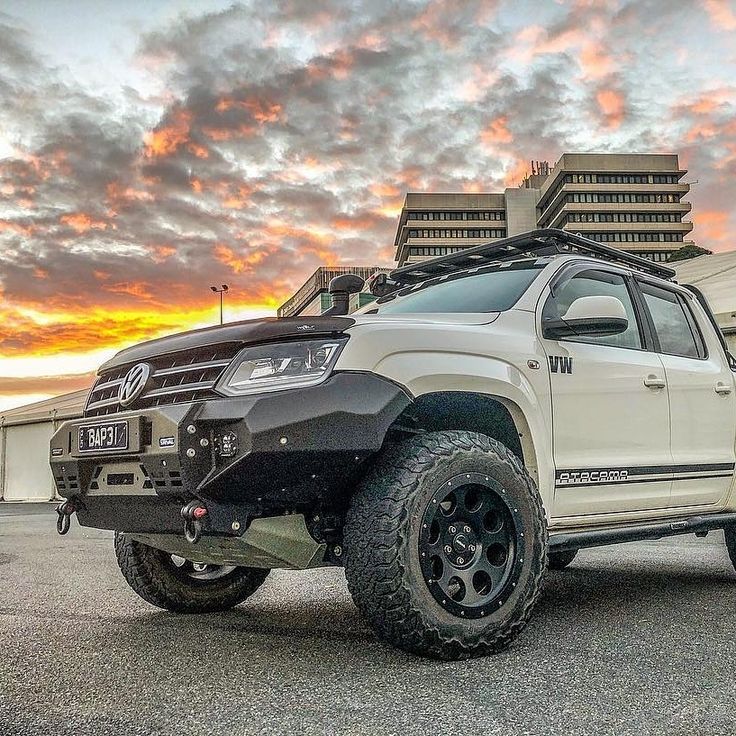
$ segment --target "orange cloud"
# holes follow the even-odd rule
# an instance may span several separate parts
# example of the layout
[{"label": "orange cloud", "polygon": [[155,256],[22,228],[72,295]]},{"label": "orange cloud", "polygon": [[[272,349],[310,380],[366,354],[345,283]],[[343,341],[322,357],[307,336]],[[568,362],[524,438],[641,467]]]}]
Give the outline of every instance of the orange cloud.
[{"label": "orange cloud", "polygon": [[282,122],[285,118],[281,104],[268,100],[252,97],[242,100],[229,96],[225,96],[220,99],[216,105],[216,110],[221,113],[225,112],[232,109],[241,109],[247,111],[254,120],[262,125],[268,123]]},{"label": "orange cloud", "polygon": [[481,131],[480,136],[482,143],[488,147],[493,147],[493,145],[501,143],[509,143],[513,141],[513,136],[507,126],[508,120],[506,116],[500,116],[490,122],[485,129]]},{"label": "orange cloud", "polygon": [[134,203],[149,202],[155,199],[154,195],[149,191],[122,185],[120,182],[112,181],[106,185],[106,198],[109,209],[108,214],[112,216],[116,216],[119,210],[129,206]]},{"label": "orange cloud", "polygon": [[703,0],[704,7],[710,17],[711,23],[717,30],[732,31],[736,30],[736,14],[727,0]]},{"label": "orange cloud", "polygon": [[244,184],[239,185],[234,193],[229,193],[222,201],[223,206],[232,209],[241,209],[247,205],[250,196],[253,192],[254,188]]},{"label": "orange cloud", "polygon": [[586,42],[582,45],[578,59],[581,68],[585,77],[593,79],[600,79],[615,71],[616,65],[614,60],[610,55],[603,51],[600,43],[591,40]]},{"label": "orange cloud", "polygon": [[333,218],[330,224],[333,229],[340,230],[366,230],[376,227],[378,219],[370,215],[361,215],[354,217],[339,217]]},{"label": "orange cloud", "polygon": [[159,263],[165,261],[176,253],[176,248],[168,245],[152,245],[150,248],[154,262]]},{"label": "orange cloud", "polygon": [[707,247],[707,243],[711,241],[724,241],[729,235],[729,231],[728,224],[729,216],[727,212],[715,210],[699,210],[693,218],[696,226],[699,238]]},{"label": "orange cloud", "polygon": [[[458,18],[458,13],[469,3],[451,2],[444,0],[431,0],[416,16],[411,23],[412,29],[422,34],[428,39],[438,42],[444,49],[451,50],[456,48],[463,38],[463,32],[454,26]],[[479,3],[472,19],[468,19],[469,23],[485,24],[496,10],[496,4],[490,0]]]},{"label": "orange cloud", "polygon": [[538,55],[562,53],[586,42],[587,38],[584,29],[568,29],[549,35],[546,29],[539,25],[533,25],[522,29],[516,36],[517,44],[521,44],[522,48],[516,47],[511,50],[512,55],[528,61]]},{"label": "orange cloud", "polygon": [[252,125],[242,124],[235,128],[219,128],[211,126],[206,126],[201,129],[203,134],[212,140],[218,142],[226,141],[236,138],[248,138],[258,134],[258,128]]},{"label": "orange cloud", "polygon": [[0,232],[11,232],[28,236],[32,235],[36,229],[33,225],[27,225],[13,221],[4,219],[0,219]]},{"label": "orange cloud", "polygon": [[187,145],[187,150],[196,156],[196,157],[204,159],[209,157],[209,151],[205,147],[190,141]]},{"label": "orange cloud", "polygon": [[369,191],[377,197],[396,197],[402,192],[398,187],[392,184],[382,183],[377,183],[369,185]]},{"label": "orange cloud", "polygon": [[509,187],[518,186],[526,176],[528,172],[528,166],[526,161],[517,157],[509,168],[507,168],[504,178],[504,186]]},{"label": "orange cloud", "polygon": [[217,260],[226,265],[236,274],[252,271],[254,267],[264,260],[270,253],[265,250],[259,250],[242,255],[238,255],[230,248],[224,245],[217,245],[214,252]]},{"label": "orange cloud", "polygon": [[106,230],[109,224],[103,220],[96,219],[85,213],[81,212],[63,215],[59,218],[61,223],[69,226],[79,234],[85,233],[92,229],[97,230]]},{"label": "orange cloud", "polygon": [[354,53],[346,49],[337,49],[328,56],[319,58],[309,63],[306,70],[309,81],[316,82],[330,78],[341,80],[347,79],[355,63]]},{"label": "orange cloud", "polygon": [[675,106],[675,111],[680,112],[692,113],[699,115],[706,115],[714,113],[726,105],[736,103],[736,88],[727,86],[723,86],[700,93],[694,96],[687,96],[681,99]]},{"label": "orange cloud", "polygon": [[596,94],[596,100],[605,125],[610,129],[617,129],[621,124],[625,116],[625,101],[623,95],[618,91],[611,89],[600,89]]},{"label": "orange cloud", "polygon": [[719,128],[715,124],[709,123],[696,123],[688,130],[685,137],[687,142],[691,143],[700,140],[715,137],[719,132]]},{"label": "orange cloud", "polygon": [[192,114],[184,109],[178,109],[172,114],[170,123],[145,134],[144,139],[144,155],[149,158],[155,158],[168,156],[176,152],[178,148],[186,143],[189,138]]},{"label": "orange cloud", "polygon": [[472,75],[464,81],[460,87],[458,93],[458,97],[467,102],[478,102],[489,89],[499,78],[499,72],[495,69],[490,69],[485,65],[474,63],[472,66]]}]

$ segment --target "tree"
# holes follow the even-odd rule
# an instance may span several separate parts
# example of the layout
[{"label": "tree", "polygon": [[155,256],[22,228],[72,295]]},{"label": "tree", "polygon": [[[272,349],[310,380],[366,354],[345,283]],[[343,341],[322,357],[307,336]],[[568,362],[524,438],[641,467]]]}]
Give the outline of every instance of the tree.
[{"label": "tree", "polygon": [[678,249],[671,254],[667,260],[668,264],[670,262],[680,261],[695,258],[702,255],[711,255],[713,251],[691,244]]}]

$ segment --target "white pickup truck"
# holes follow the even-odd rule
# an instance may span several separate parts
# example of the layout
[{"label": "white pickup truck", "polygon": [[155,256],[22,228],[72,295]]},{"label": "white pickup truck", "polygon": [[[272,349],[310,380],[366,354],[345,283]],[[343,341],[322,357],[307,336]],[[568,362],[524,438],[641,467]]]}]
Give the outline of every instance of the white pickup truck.
[{"label": "white pickup truck", "polygon": [[539,596],[545,570],[569,565],[579,548],[725,529],[728,552],[736,565],[736,399],[733,361],[703,297],[695,288],[676,284],[671,269],[559,230],[540,230],[405,267],[376,278],[371,286],[377,301],[346,317],[348,293],[363,287],[358,277],[337,277],[332,286],[334,306],[326,316],[238,323],[164,338],[124,350],[101,368],[83,419],[64,423],[51,440],[51,462],[59,493],[67,498],[59,510],[59,531],[66,532],[74,511],[83,525],[116,530],[115,548],[122,572],[135,591],[152,604],[183,613],[221,610],[242,602],[263,583],[270,569],[344,565],[353,599],[380,637],[406,650],[431,657],[458,659],[499,651],[523,629]]}]

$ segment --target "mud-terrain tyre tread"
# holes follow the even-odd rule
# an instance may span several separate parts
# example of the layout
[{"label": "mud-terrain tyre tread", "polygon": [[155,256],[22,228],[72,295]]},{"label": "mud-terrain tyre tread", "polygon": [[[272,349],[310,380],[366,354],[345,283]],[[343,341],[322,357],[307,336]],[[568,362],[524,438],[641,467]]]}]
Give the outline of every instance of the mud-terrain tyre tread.
[{"label": "mud-terrain tyre tread", "polygon": [[736,570],[736,523],[725,527],[724,531],[727,550],[732,563]]},{"label": "mud-terrain tyre tread", "polygon": [[[547,528],[545,515],[540,496],[532,479],[517,457],[501,443],[483,434],[467,431],[451,430],[418,435],[389,449],[378,460],[353,497],[344,528],[346,578],[354,602],[380,638],[408,652],[436,659],[456,660],[496,653],[506,648],[525,627],[541,591],[546,570]],[[424,478],[441,463],[448,464],[478,453],[507,477],[511,474],[521,483],[533,523],[533,539],[526,539],[529,551],[536,549],[537,555],[527,554],[531,559],[525,590],[520,596],[511,615],[501,626],[487,627],[470,635],[462,628],[468,622],[440,612],[455,623],[444,620],[437,626],[437,611],[433,613],[418,603],[406,574],[406,558],[409,543],[411,510]]]},{"label": "mud-terrain tyre tread", "polygon": [[559,571],[563,570],[571,564],[577,556],[579,550],[567,550],[563,551],[550,551],[548,554],[548,568],[552,570]]},{"label": "mud-terrain tyre tread", "polygon": [[121,572],[132,589],[145,601],[160,608],[179,613],[211,613],[227,610],[247,600],[263,583],[271,570],[258,568],[238,567],[224,577],[206,581],[189,581],[177,576],[172,567],[166,564],[160,551],[116,531],[114,543],[116,556]]}]

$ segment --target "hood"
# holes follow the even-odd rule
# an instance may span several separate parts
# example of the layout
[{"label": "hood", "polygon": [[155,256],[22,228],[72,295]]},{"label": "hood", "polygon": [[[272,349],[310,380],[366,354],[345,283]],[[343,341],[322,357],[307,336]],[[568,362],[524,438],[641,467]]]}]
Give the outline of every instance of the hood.
[{"label": "hood", "polygon": [[364,313],[351,315],[356,326],[385,324],[387,326],[394,326],[398,324],[417,325],[433,324],[458,325],[470,325],[489,324],[495,321],[499,316],[500,312],[468,313],[425,313],[387,314],[383,315],[379,312],[374,314]]},{"label": "hood", "polygon": [[354,324],[355,320],[349,317],[317,317],[271,318],[250,320],[204,328],[177,334],[141,343],[121,351],[100,367],[99,373],[124,365],[143,361],[163,355],[228,343],[233,343],[242,347],[251,344],[302,337],[319,336],[335,336],[343,332]]}]

